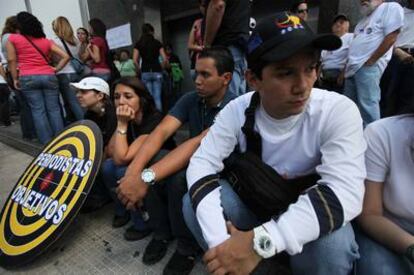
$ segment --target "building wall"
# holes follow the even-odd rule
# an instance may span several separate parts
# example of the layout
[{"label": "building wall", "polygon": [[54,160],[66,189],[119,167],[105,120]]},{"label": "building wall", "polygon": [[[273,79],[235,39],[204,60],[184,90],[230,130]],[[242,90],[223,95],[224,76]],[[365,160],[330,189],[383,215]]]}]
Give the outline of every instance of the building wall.
[{"label": "building wall", "polygon": [[[144,21],[144,0],[120,0],[116,1],[106,0],[88,0],[89,18],[98,18],[102,20],[106,25],[108,29],[129,23],[131,24],[131,36],[133,43],[137,40],[141,34],[141,27]],[[132,45],[126,48],[132,49]]]}]

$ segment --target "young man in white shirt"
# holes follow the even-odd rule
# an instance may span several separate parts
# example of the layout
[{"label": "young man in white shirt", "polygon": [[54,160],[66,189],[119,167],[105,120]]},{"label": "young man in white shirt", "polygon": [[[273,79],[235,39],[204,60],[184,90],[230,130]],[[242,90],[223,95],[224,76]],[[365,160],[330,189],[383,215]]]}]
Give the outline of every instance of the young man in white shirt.
[{"label": "young man in white shirt", "polygon": [[[184,199],[183,211],[188,226],[206,252],[204,260],[210,273],[219,274],[247,274],[253,271],[258,274],[273,274],[275,266],[265,271],[261,269],[275,255],[285,251],[290,254],[290,266],[294,274],[349,274],[358,255],[358,251],[350,221],[361,212],[365,175],[364,154],[366,144],[363,138],[362,120],[355,104],[345,96],[312,88],[317,78],[318,63],[321,50],[335,50],[341,46],[340,39],[334,35],[315,35],[304,22],[297,17],[282,13],[278,13],[259,22],[249,41],[248,65],[249,69],[247,76],[251,85],[260,95],[260,103],[254,113],[254,130],[261,136],[262,160],[286,179],[291,179],[316,173],[321,177],[315,185],[302,193],[296,202],[290,204],[288,210],[264,223],[258,222],[253,213],[256,209],[249,209],[232,188],[229,183],[218,176],[224,166],[223,161],[238,147],[242,153],[246,150],[246,138],[241,128],[245,122],[245,112],[254,93],[249,93],[233,100],[221,111],[212,127],[191,159],[187,172],[189,192]],[[262,184],[259,180],[253,184]],[[239,231],[240,227],[247,231]]]},{"label": "young man in white shirt", "polygon": [[381,94],[379,85],[381,77],[392,55],[392,48],[403,25],[404,14],[401,6],[397,3],[384,3],[383,0],[360,0],[361,6],[361,11],[363,16],[355,28],[354,37],[349,49],[348,61],[346,66],[345,77],[345,89],[344,94],[357,103],[365,125],[366,125],[380,118],[380,112],[379,103]]},{"label": "young man in white shirt", "polygon": [[321,56],[321,67],[322,71],[321,76],[321,88],[328,90],[332,90],[341,93],[343,92],[344,76],[345,65],[347,60],[349,48],[353,38],[353,34],[349,32],[349,28],[350,24],[349,20],[347,16],[343,14],[338,14],[333,21],[332,28],[332,33],[336,35],[341,38],[342,42],[342,47],[334,51],[322,51]]}]

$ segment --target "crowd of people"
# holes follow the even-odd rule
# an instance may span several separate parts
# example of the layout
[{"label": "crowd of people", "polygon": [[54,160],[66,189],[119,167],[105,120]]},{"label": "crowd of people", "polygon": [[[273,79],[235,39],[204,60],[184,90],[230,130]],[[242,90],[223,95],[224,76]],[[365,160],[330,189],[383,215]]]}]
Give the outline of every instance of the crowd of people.
[{"label": "crowd of people", "polygon": [[[250,0],[199,0],[202,17],[195,21],[189,33],[188,46],[191,69],[196,91],[180,94],[180,82],[183,78],[180,59],[173,53],[171,45],[163,44],[154,37],[154,28],[146,23],[132,53],[123,49],[115,59],[105,39],[106,26],[99,18],[90,20],[89,29],[79,28],[76,37],[66,17],[57,17],[52,24],[56,39],[47,39],[37,18],[24,11],[7,20],[2,36],[3,54],[8,66],[0,66],[0,115],[5,126],[11,124],[7,110],[10,91],[14,92],[19,102],[23,138],[35,138],[44,145],[69,122],[84,119],[93,120],[100,128],[104,143],[103,163],[82,212],[94,211],[109,202],[114,202],[112,226],[117,229],[131,223],[124,233],[125,240],[136,241],[153,234],[141,258],[146,265],[156,264],[164,257],[172,240],[177,239],[175,252],[165,266],[163,274],[189,274],[200,254],[210,274],[333,274],[414,274],[414,209],[410,200],[414,167],[414,99],[412,91],[414,75],[414,0],[403,8],[399,3],[377,0],[360,0],[361,17],[353,33],[349,33],[350,21],[347,15],[339,14],[332,20],[332,34],[316,34],[307,26],[308,2],[296,1],[289,11],[276,12],[259,20],[250,34]],[[178,145],[174,136],[183,125],[188,125],[188,139]],[[167,104],[163,97],[166,79],[170,79],[173,101]]]}]

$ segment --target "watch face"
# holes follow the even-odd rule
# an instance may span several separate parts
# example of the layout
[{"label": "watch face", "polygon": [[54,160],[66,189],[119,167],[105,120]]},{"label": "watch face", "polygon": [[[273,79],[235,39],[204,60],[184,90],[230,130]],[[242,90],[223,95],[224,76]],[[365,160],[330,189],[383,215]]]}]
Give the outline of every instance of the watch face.
[{"label": "watch face", "polygon": [[142,179],[144,182],[149,183],[153,181],[154,179],[154,173],[151,171],[144,171],[142,175]]},{"label": "watch face", "polygon": [[270,239],[266,236],[264,236],[259,239],[259,245],[262,250],[267,251],[270,249],[271,249],[272,244]]}]

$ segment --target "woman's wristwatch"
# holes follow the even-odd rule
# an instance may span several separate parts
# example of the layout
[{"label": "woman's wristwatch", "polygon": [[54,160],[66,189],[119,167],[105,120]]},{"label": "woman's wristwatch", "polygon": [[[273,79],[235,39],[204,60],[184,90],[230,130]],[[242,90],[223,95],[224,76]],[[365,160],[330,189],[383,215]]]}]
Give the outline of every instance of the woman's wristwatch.
[{"label": "woman's wristwatch", "polygon": [[127,134],[127,130],[125,130],[117,129],[116,132],[121,135],[126,135]]}]

